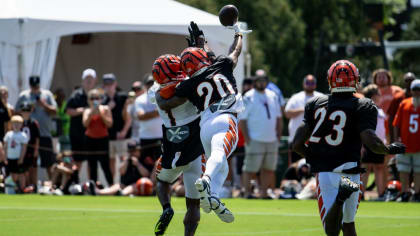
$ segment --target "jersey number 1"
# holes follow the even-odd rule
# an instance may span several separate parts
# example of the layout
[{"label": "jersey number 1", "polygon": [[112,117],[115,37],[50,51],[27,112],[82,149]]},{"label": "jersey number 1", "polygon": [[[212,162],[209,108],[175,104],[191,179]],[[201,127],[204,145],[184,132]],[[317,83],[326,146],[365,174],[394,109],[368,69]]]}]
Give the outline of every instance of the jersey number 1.
[{"label": "jersey number 1", "polygon": [[[344,134],[343,128],[345,127],[346,121],[347,118],[345,113],[341,110],[337,110],[337,111],[332,112],[329,117],[329,120],[331,120],[335,122],[334,127],[333,125],[333,130],[335,130],[337,134],[335,138],[335,140],[332,136],[332,134],[325,136],[325,140],[329,145],[336,146],[340,145],[342,143]],[[319,119],[315,127],[309,140],[310,142],[317,143],[321,140],[321,137],[316,137],[315,134],[320,127],[323,122],[324,122],[327,112],[325,108],[321,107],[322,108],[318,108],[315,112],[315,118],[316,120],[319,116]]]},{"label": "jersey number 1", "polygon": [[[213,80],[215,83],[219,94],[222,98],[226,96],[227,95],[222,85],[222,81],[224,83],[226,88],[229,90],[229,94],[235,94],[235,92],[232,86],[224,75],[220,74],[216,74],[213,78]],[[214,90],[212,84],[209,82],[203,82],[198,85],[197,89],[197,93],[200,97],[204,95],[205,95],[204,105],[204,109],[205,109],[209,106],[213,91]],[[204,90],[208,91],[207,92],[206,94]]]}]

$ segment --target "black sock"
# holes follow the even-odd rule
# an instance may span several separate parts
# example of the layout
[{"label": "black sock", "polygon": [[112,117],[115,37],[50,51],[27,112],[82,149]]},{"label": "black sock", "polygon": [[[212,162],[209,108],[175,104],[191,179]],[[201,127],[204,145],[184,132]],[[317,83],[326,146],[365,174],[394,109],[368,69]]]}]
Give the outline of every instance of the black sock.
[{"label": "black sock", "polygon": [[171,208],[171,204],[169,203],[167,203],[162,206],[164,211],[165,210],[168,208]]},{"label": "black sock", "polygon": [[342,206],[344,204],[345,200],[344,201],[340,199],[339,198],[337,195],[336,199],[336,203],[340,206]]}]

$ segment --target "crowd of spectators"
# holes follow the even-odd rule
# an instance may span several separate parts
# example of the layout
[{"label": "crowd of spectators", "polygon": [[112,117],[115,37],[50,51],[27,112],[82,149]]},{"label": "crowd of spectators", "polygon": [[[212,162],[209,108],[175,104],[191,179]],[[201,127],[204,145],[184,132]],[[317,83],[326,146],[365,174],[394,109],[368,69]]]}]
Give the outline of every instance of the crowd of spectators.
[{"label": "crowd of spectators", "polygon": [[[81,83],[67,99],[63,89],[58,89],[53,93],[40,87],[40,77],[32,75],[29,79],[30,89],[22,91],[15,106],[8,103],[8,88],[0,86],[0,190],[9,193],[74,194],[109,195],[153,195],[156,161],[161,156],[162,123],[155,105],[150,102],[148,92],[154,82],[150,75],[132,83],[131,90],[126,92],[120,90],[117,77],[111,73],[102,75],[99,80],[95,71],[89,68],[82,72]],[[316,197],[316,182],[310,166],[298,155],[287,148],[303,118],[305,104],[311,99],[323,94],[317,91],[317,79],[309,74],[303,78],[302,86],[303,90],[292,95],[288,100],[284,98],[281,90],[270,79],[264,70],[257,70],[255,76],[243,79],[242,90],[245,109],[239,116],[239,140],[237,148],[229,161],[230,171],[228,179],[225,184],[226,196],[240,196],[250,199],[286,199],[290,198],[305,199]],[[406,73],[403,77],[405,89],[392,84],[392,73],[384,69],[377,69],[371,76],[372,83],[361,89],[355,96],[370,98],[378,107],[377,135],[385,142],[402,141],[407,147],[407,154],[394,156],[383,156],[375,154],[364,146],[361,151],[361,166],[367,170],[362,177],[366,198],[378,200],[420,201],[420,133],[419,129],[420,101],[420,82],[413,73]],[[183,184],[181,176],[172,189],[175,196],[183,196]],[[38,180],[40,168],[46,169],[47,176]],[[281,141],[285,147],[282,158],[279,152]],[[99,178],[98,161],[104,177]],[[83,163],[88,167],[86,172],[81,174]],[[280,162],[286,163],[279,172]],[[288,129],[283,131],[283,125],[288,123]],[[372,175],[375,180],[368,181]],[[81,181],[83,175],[86,181]]]}]

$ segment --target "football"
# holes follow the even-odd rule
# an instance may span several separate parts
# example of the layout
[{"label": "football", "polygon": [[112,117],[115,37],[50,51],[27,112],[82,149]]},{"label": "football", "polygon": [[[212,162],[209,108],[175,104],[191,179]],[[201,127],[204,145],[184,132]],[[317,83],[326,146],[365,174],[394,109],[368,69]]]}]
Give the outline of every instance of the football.
[{"label": "football", "polygon": [[137,181],[136,184],[137,191],[137,195],[142,196],[148,196],[152,195],[153,191],[153,183],[150,179],[146,177],[143,177]]},{"label": "football", "polygon": [[223,7],[222,7],[220,11],[219,12],[219,17],[220,23],[224,26],[232,26],[237,22],[239,13],[237,8],[233,5],[227,5]]}]

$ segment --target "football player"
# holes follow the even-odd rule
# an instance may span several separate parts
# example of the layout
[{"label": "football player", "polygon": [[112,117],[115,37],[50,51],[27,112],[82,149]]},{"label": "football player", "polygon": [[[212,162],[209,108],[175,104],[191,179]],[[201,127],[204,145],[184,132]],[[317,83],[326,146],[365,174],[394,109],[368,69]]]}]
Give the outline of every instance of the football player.
[{"label": "football player", "polygon": [[[187,74],[190,78],[178,84],[175,90],[175,96],[169,99],[164,99],[160,96],[157,96],[158,105],[164,110],[168,110],[190,101],[193,104],[202,112],[200,124],[201,130],[200,135],[207,159],[205,172],[203,177],[196,180],[195,185],[200,194],[200,205],[204,212],[209,213],[213,210],[222,221],[229,223],[234,221],[234,216],[220,201],[218,195],[228,174],[228,164],[227,159],[235,149],[238,139],[237,114],[242,111],[243,107],[242,100],[237,90],[236,81],[233,75],[233,70],[237,63],[242,47],[242,40],[243,34],[248,32],[236,25],[234,26],[235,32],[234,41],[229,52],[229,56],[222,55],[214,59],[211,59],[205,49],[205,45],[196,45],[199,47],[190,47],[185,49],[181,55],[181,67]],[[205,38],[203,34],[201,38]]]},{"label": "football player", "polygon": [[[172,109],[164,110],[158,107],[158,111],[163,121],[163,143],[162,147],[163,151],[162,156],[158,161],[156,173],[157,173],[157,194],[160,202],[163,208],[163,212],[158,222],[155,227],[155,235],[163,235],[173,216],[174,212],[170,204],[170,187],[183,173],[187,211],[184,219],[185,231],[185,235],[194,235],[200,219],[199,194],[195,187],[195,182],[204,173],[205,163],[204,151],[200,139],[200,114],[196,107],[190,102],[185,103]],[[181,69],[180,61],[179,57],[169,54],[161,56],[155,60],[152,71],[154,80],[159,86],[159,91],[155,87],[148,91],[152,102],[157,92],[163,97],[170,98],[173,94],[175,85],[185,79],[186,75]]]},{"label": "football player", "polygon": [[311,166],[313,172],[317,173],[317,187],[319,210],[322,222],[327,235],[340,235],[341,228],[346,236],[356,235],[354,221],[357,208],[361,197],[360,186],[360,174],[365,171],[360,167],[360,152],[362,143],[377,154],[396,154],[405,152],[405,146],[397,142],[386,146],[375,133],[377,118],[377,108],[370,99],[362,98],[357,98],[353,95],[356,91],[360,78],[358,70],[354,64],[346,60],[340,60],[332,64],[328,71],[328,82],[330,87],[331,95],[326,95],[312,99],[305,105],[304,121],[297,131],[293,143],[293,149],[306,159]]}]

